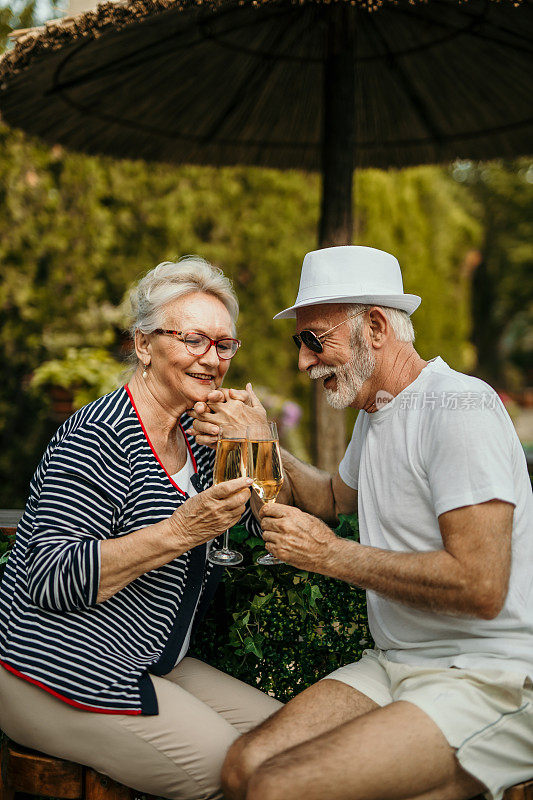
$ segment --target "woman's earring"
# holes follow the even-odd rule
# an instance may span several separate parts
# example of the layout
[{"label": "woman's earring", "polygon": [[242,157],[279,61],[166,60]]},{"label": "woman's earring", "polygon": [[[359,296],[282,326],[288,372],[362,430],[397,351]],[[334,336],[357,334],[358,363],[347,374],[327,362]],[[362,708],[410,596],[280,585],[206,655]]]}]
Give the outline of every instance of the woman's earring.
[{"label": "woman's earring", "polygon": [[144,367],[142,374],[143,379],[145,379],[146,380],[148,376],[148,372],[149,362],[143,365]]}]

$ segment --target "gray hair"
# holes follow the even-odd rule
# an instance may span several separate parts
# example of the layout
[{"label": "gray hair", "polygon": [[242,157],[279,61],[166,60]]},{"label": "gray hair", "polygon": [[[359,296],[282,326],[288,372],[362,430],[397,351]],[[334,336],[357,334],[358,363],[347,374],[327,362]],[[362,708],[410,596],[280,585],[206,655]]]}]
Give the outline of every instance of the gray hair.
[{"label": "gray hair", "polygon": [[[388,307],[379,306],[389,322],[397,340],[401,342],[414,342],[415,338],[415,334],[412,322],[410,317],[405,311]],[[358,303],[349,305],[348,316],[373,308],[375,304],[361,304]],[[354,333],[361,330],[362,322],[362,315],[350,320],[351,331]]]},{"label": "gray hair", "polygon": [[159,264],[144,276],[131,291],[130,296],[133,321],[130,330],[133,339],[136,329],[148,334],[163,326],[162,310],[165,305],[179,297],[192,293],[199,292],[210,294],[222,302],[230,314],[234,336],[239,309],[238,301],[230,280],[223,273],[221,269],[215,267],[203,258],[196,256],[185,256],[176,262],[166,261]]}]

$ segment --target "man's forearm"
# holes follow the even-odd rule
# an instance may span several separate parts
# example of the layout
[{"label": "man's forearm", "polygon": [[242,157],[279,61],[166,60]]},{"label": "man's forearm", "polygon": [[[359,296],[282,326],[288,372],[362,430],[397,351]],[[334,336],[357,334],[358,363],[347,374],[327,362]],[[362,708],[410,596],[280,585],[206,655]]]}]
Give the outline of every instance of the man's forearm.
[{"label": "man's forearm", "polygon": [[260,513],[264,539],[273,555],[299,569],[317,572],[375,592],[390,599],[425,610],[491,619],[499,614],[504,605],[508,590],[511,561],[511,538],[514,507],[506,502],[494,500],[445,512],[438,519],[443,546],[439,549],[420,553],[392,551],[365,545],[336,536],[330,528],[317,518],[294,507],[275,504],[263,506]]},{"label": "man's forearm", "polygon": [[494,617],[499,609],[495,607],[489,584],[486,588],[477,580],[467,574],[463,566],[446,549],[423,553],[408,553],[392,552],[364,545],[337,537],[332,543],[321,563],[317,562],[314,567],[315,571],[366,589],[374,591],[386,597],[423,610],[488,618]]},{"label": "man's forearm", "polygon": [[283,448],[281,449],[284,472],[284,484],[278,498],[278,502],[294,506],[327,522],[332,522],[336,521],[335,499],[332,484],[332,476],[328,473],[301,461]]}]

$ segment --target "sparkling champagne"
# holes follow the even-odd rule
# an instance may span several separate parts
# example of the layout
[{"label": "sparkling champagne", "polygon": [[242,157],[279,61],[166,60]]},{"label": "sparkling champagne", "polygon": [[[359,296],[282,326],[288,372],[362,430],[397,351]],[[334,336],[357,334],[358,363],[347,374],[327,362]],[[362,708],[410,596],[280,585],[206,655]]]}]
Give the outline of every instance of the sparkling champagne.
[{"label": "sparkling champagne", "polygon": [[214,466],[213,483],[216,484],[241,477],[246,477],[247,450],[246,443],[246,439],[224,439],[222,438],[218,440]]},{"label": "sparkling champagne", "polygon": [[249,440],[249,474],[253,479],[253,487],[263,502],[274,502],[283,485],[283,476],[280,449],[278,440],[259,441]]}]

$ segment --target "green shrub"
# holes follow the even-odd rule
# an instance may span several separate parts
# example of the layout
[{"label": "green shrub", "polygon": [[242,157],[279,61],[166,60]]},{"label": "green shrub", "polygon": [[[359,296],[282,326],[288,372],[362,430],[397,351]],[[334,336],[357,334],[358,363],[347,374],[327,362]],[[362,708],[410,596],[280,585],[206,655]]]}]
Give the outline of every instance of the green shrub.
[{"label": "green shrub", "polygon": [[9,556],[9,552],[15,540],[11,537],[8,537],[0,531],[0,581],[4,573],[5,564]]},{"label": "green shrub", "polygon": [[63,358],[46,361],[34,370],[31,385],[35,390],[50,386],[58,386],[73,392],[73,407],[77,409],[117,388],[121,384],[125,371],[125,366],[114,359],[106,350],[99,348],[82,348],[68,347]]},{"label": "green shrub", "polygon": [[[245,528],[237,526],[231,530],[231,541],[246,556],[241,566],[227,570],[222,587],[196,635],[191,652],[216,667],[285,701],[338,667],[358,659],[366,647],[372,646],[367,620],[365,592],[343,582],[283,565],[261,567],[254,563],[258,554],[265,550],[262,540],[249,536]],[[343,517],[336,531],[337,535],[348,538],[358,538],[357,517]]]}]

